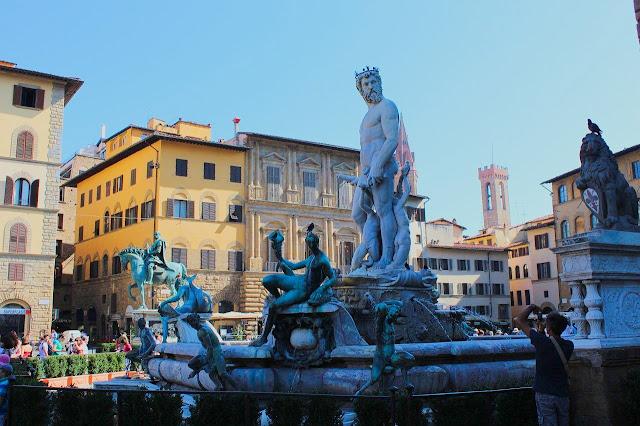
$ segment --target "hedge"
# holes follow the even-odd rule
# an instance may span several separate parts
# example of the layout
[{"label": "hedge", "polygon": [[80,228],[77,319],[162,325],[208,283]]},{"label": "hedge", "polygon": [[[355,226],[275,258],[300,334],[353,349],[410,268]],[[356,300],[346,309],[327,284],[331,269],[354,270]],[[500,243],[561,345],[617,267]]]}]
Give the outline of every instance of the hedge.
[{"label": "hedge", "polygon": [[67,355],[51,356],[44,359],[37,357],[32,357],[22,361],[14,361],[14,368],[27,369],[31,371],[32,377],[39,379],[52,378],[68,376],[74,376],[86,374],[96,374],[123,371],[125,368],[125,358],[124,353],[117,352],[86,355]]}]

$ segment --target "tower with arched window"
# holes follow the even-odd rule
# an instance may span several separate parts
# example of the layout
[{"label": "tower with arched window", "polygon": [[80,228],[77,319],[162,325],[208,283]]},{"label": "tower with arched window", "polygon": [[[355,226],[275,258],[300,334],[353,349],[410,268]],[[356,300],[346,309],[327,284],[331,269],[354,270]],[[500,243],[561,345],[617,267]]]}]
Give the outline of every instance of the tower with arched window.
[{"label": "tower with arched window", "polygon": [[478,175],[481,185],[481,194],[483,210],[484,228],[510,227],[510,216],[508,186],[508,169],[494,164],[489,165],[478,169]]}]

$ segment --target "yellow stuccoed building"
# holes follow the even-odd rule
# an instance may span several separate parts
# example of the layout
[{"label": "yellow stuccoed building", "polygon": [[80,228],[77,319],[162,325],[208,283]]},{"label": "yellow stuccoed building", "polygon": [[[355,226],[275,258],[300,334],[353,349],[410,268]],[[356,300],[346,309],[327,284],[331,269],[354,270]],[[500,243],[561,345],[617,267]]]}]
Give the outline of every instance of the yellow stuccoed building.
[{"label": "yellow stuccoed building", "polygon": [[[198,273],[197,284],[215,296],[216,312],[238,310],[240,283],[244,266],[244,251],[245,147],[210,141],[211,126],[181,120],[171,125],[156,119],[150,119],[147,127],[129,126],[101,142],[106,160],[67,182],[64,186],[77,187],[75,267],[72,297],[74,308],[72,324],[101,337],[110,337],[119,329],[129,330],[133,322],[132,311],[140,306],[140,296],[134,288],[135,303],[128,298],[127,289],[132,280],[128,271],[122,270],[117,252],[130,246],[143,247],[151,243],[154,231],[159,231],[167,242],[167,260],[184,263],[191,273]],[[148,307],[155,306],[168,295],[168,289],[161,287],[147,293],[146,299]]]},{"label": "yellow stuccoed building", "polygon": [[20,68],[13,63],[0,60],[0,171],[0,227],[3,236],[0,242],[0,334],[16,331],[19,335],[28,334],[34,339],[41,333],[48,331],[51,325],[56,243],[59,185],[58,168],[60,164],[64,112],[64,108],[82,84],[81,80]]}]

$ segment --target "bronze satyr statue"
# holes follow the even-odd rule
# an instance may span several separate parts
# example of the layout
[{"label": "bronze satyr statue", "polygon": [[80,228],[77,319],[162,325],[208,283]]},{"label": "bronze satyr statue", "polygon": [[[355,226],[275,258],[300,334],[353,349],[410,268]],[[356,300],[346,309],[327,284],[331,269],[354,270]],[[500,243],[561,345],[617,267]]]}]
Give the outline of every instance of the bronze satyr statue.
[{"label": "bronze satyr statue", "polygon": [[148,366],[148,361],[153,357],[153,353],[156,345],[156,341],[152,331],[147,325],[145,318],[139,318],[137,322],[139,336],[141,343],[140,347],[127,353],[126,358],[133,361],[140,362],[144,372],[148,374],[149,373]]},{"label": "bronze satyr statue", "polygon": [[[638,221],[638,197],[635,191],[628,183],[620,171],[611,151],[600,134],[601,129],[595,129],[583,138],[580,153],[580,159],[581,163],[580,176],[576,181],[576,187],[583,192],[583,198],[588,207],[598,218],[601,227],[615,230],[639,232]],[[597,202],[593,202],[593,198],[597,198]]]},{"label": "bronze satyr statue", "polygon": [[209,328],[205,327],[199,315],[194,313],[186,317],[185,321],[192,327],[197,330],[197,336],[206,352],[193,357],[187,365],[193,370],[189,378],[195,377],[199,372],[203,370],[208,373],[209,377],[214,383],[219,384],[222,390],[237,390],[238,386],[226,369],[226,363],[222,351],[221,345],[216,336]]},{"label": "bronze satyr statue", "polygon": [[[267,343],[268,337],[273,327],[276,317],[280,311],[287,307],[308,301],[312,293],[327,279],[331,280],[336,276],[328,258],[319,248],[319,237],[313,233],[314,224],[309,224],[305,241],[310,252],[309,257],[301,262],[294,263],[282,257],[282,245],[284,238],[278,230],[273,232],[268,236],[278,259],[278,268],[283,270],[284,274],[273,274],[265,276],[262,281],[263,285],[276,299],[270,304],[266,323],[262,335],[250,345],[255,346],[261,346]],[[294,274],[292,270],[296,270],[306,268],[305,275]]]},{"label": "bronze satyr statue", "polygon": [[379,383],[379,392],[382,388],[384,380],[384,375],[392,373],[398,368],[402,369],[405,386],[409,386],[407,379],[407,371],[415,364],[415,359],[413,355],[405,351],[395,351],[395,324],[398,319],[402,305],[400,301],[387,300],[376,305],[374,309],[377,321],[376,326],[376,347],[372,367],[370,380],[356,392],[355,397],[359,396],[368,388],[375,383]]},{"label": "bronze satyr statue", "polygon": [[[194,284],[196,274],[184,277],[179,276],[176,281],[177,293],[161,302],[159,306],[158,311],[161,315],[163,331],[163,343],[166,343],[168,332],[168,323],[169,319],[178,317],[183,314],[194,313],[212,313],[212,301],[210,295]],[[175,308],[171,306],[171,303],[182,301],[182,303]]]}]

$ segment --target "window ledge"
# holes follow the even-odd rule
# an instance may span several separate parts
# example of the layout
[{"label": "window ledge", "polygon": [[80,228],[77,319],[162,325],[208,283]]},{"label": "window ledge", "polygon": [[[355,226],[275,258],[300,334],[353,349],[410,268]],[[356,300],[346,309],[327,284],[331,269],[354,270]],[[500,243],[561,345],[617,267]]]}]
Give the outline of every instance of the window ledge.
[{"label": "window ledge", "polygon": [[31,211],[47,213],[57,213],[60,212],[56,209],[48,209],[36,207],[26,206],[12,205],[4,204],[0,204],[0,208],[3,208],[19,210]]}]

